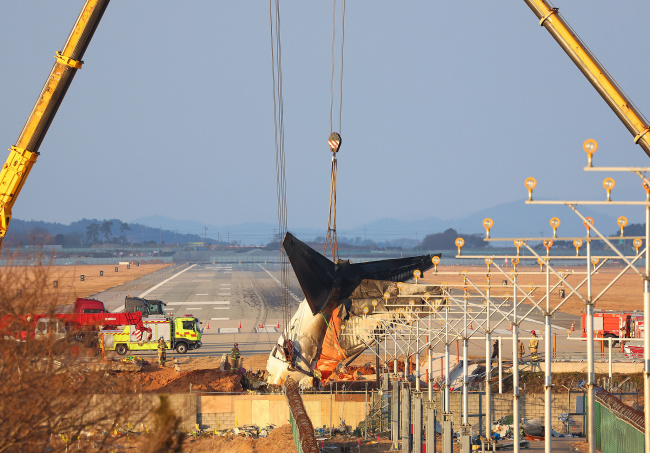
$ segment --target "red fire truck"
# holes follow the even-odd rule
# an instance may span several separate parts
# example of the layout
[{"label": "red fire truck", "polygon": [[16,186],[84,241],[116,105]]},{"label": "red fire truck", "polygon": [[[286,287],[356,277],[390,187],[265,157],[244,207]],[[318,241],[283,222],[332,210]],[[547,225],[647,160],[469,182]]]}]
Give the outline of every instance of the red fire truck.
[{"label": "red fire truck", "polygon": [[[594,338],[642,338],[644,329],[644,317],[642,311],[630,311],[594,310]],[[581,322],[582,338],[587,338],[586,329],[587,314],[583,312]],[[612,342],[614,347],[619,342]]]}]

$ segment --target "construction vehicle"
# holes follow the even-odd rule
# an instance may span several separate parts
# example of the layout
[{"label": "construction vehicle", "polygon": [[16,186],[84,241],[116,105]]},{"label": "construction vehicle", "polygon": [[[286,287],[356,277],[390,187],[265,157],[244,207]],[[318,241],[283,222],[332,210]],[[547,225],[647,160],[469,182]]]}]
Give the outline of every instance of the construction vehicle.
[{"label": "construction vehicle", "polygon": [[109,0],[87,0],[84,5],[61,51],[55,54],[56,61],[36,102],[16,142],[10,149],[10,153],[0,172],[0,253],[12,214],[12,208],[39,154],[39,148],[76,73],[83,66],[82,58],[108,5]]},{"label": "construction vehicle", "polygon": [[91,348],[98,352],[101,345],[101,333],[106,330],[111,331],[123,326],[130,326],[139,332],[139,336],[149,341],[153,335],[151,329],[143,324],[142,315],[139,311],[135,313],[66,313],[23,315],[19,316],[7,315],[0,319],[0,331],[5,339],[14,339],[20,341],[49,339],[53,341],[55,350],[61,351],[68,349],[74,354],[79,354],[81,347]]},{"label": "construction vehicle", "polygon": [[[643,338],[644,315],[642,311],[624,311],[602,310],[594,310],[594,338],[614,338],[618,339],[633,338]],[[581,328],[582,338],[587,338],[586,326],[587,314],[583,312],[582,317]],[[612,346],[616,346],[619,341],[612,341]],[[609,342],[605,342],[605,346],[609,346]]]},{"label": "construction vehicle", "polygon": [[127,312],[135,312],[139,311],[142,312],[144,317],[155,316],[165,316],[164,308],[163,307],[167,305],[161,300],[150,300],[139,297],[132,297],[127,295],[125,298],[124,311]]},{"label": "construction vehicle", "polygon": [[157,350],[159,338],[163,338],[167,349],[174,350],[180,354],[185,354],[188,350],[199,349],[202,345],[202,331],[199,327],[200,320],[189,313],[181,317],[174,318],[160,317],[155,318],[151,317],[143,319],[143,324],[153,335],[146,341],[136,326],[130,325],[121,330],[102,333],[105,350],[113,350],[120,355],[124,355],[129,351],[136,351]]},{"label": "construction vehicle", "polygon": [[592,53],[565,21],[559,13],[559,8],[552,7],[544,0],[524,0],[538,18],[541,26],[545,27],[614,112],[628,130],[634,137],[634,143],[638,143],[649,157],[650,155],[650,138],[648,122]]},{"label": "construction vehicle", "polygon": [[95,299],[77,298],[74,306],[73,313],[80,314],[105,313],[108,313],[103,302]]}]

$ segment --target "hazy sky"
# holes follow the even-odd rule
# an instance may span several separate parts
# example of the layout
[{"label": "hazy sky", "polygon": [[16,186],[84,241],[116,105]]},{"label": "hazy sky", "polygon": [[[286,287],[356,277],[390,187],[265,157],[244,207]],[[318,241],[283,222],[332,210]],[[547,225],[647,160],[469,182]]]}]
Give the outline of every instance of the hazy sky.
[{"label": "hazy sky", "polygon": [[[468,2],[349,0],[346,5],[342,145],[339,155],[338,226],[343,229],[385,217],[458,217],[505,202],[525,199],[524,178],[537,177],[536,199],[604,199],[603,177],[616,177],[613,199],[645,199],[639,178],[624,174],[583,173],[586,157],[581,145],[588,137],[600,141],[594,163],[605,166],[650,165],[649,159],[612,112],[522,1]],[[156,214],[220,225],[253,221],[276,222],[275,172],[269,10],[267,1],[232,1],[112,0],[85,55],[83,68],[77,75],[40,149],[41,154],[14,208],[14,217],[68,223],[83,217],[132,219]],[[326,227],[331,153],[328,149],[332,11],[332,2],[282,1],[281,8],[289,227]],[[0,75],[0,135],[7,149],[14,143],[84,1],[78,0],[2,1],[0,39],[5,45],[4,69]],[[650,1],[557,0],[555,5],[644,114],[650,115],[647,18],[650,14]]]}]

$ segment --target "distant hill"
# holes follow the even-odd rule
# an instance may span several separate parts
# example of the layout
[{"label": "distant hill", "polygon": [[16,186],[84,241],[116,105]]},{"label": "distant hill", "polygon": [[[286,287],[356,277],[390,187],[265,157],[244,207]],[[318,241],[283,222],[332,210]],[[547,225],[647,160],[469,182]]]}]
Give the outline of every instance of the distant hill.
[{"label": "distant hill", "polygon": [[[451,228],[462,234],[484,233],[483,220],[489,216],[494,223],[491,233],[492,238],[533,237],[549,237],[553,236],[549,221],[553,216],[561,219],[558,236],[584,236],[585,230],[581,219],[566,206],[558,205],[526,205],[524,199],[491,207],[462,218],[446,219],[431,217],[422,219],[386,218],[376,220],[354,227],[343,227],[339,218],[338,241],[362,248],[372,243],[380,247],[416,248],[427,235],[442,232]],[[68,225],[42,221],[13,219],[7,235],[7,244],[33,242],[30,236],[48,235],[65,246],[87,245],[89,228],[93,224],[102,226],[105,222],[112,222],[110,236],[125,243],[143,243],[167,244],[201,242],[242,245],[264,245],[277,241],[277,225],[263,222],[222,225],[204,224],[198,221],[170,218],[160,215],[140,218],[128,224],[129,230],[121,229],[122,221],[118,219],[103,220],[93,219],[82,219]],[[595,218],[595,226],[607,235],[617,234],[617,216],[603,214],[587,207],[580,207],[580,213]],[[290,225],[288,230],[304,241],[322,242],[326,233],[326,229],[294,227]],[[94,240],[100,243],[106,239],[101,231]],[[630,224],[640,220],[630,218]]]}]

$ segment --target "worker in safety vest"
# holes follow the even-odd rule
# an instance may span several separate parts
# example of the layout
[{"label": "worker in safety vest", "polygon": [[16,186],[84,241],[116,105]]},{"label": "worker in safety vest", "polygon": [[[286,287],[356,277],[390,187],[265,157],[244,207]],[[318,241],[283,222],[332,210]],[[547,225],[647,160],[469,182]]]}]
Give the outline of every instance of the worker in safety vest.
[{"label": "worker in safety vest", "polygon": [[158,345],[158,355],[159,365],[161,366],[165,366],[166,358],[166,345],[163,337],[162,336],[159,338]]},{"label": "worker in safety vest", "polygon": [[539,343],[536,336],[536,333],[533,329],[531,332],[533,338],[531,339],[529,343],[529,347],[531,354],[531,358],[533,362],[537,362],[538,361],[538,357],[537,353],[538,349],[538,343]]},{"label": "worker in safety vest", "polygon": [[233,348],[232,348],[230,357],[231,365],[231,372],[233,373],[237,371],[238,367],[238,363],[240,356],[240,352],[238,348],[238,343],[235,343]]}]

